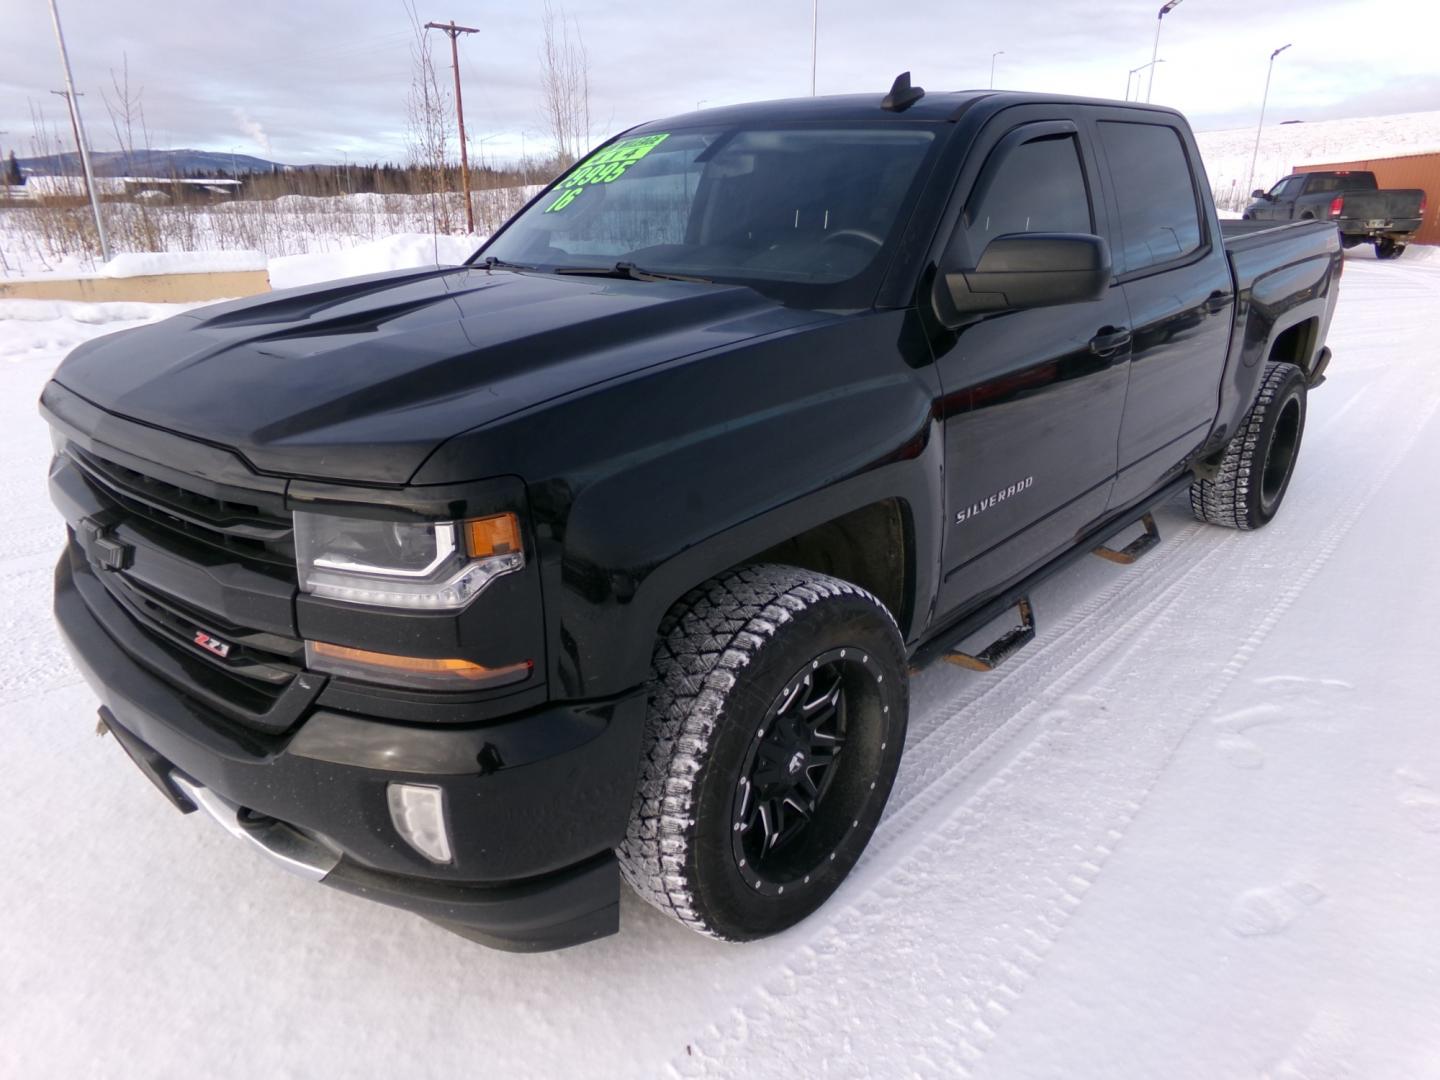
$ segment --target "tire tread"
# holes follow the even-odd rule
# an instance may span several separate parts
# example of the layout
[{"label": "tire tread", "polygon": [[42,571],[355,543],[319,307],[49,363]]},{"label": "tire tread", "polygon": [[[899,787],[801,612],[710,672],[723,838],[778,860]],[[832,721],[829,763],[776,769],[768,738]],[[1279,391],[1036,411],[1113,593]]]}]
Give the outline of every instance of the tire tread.
[{"label": "tire tread", "polygon": [[690,928],[713,937],[725,937],[707,921],[696,899],[688,868],[699,776],[706,763],[715,730],[740,670],[752,663],[779,629],[807,609],[833,597],[852,596],[871,602],[893,626],[893,616],[873,594],[845,580],[789,566],[758,564],[739,568],[703,583],[680,600],[662,621],[652,662],[644,756],[627,833],[617,852],[622,876],[643,900]]},{"label": "tire tread", "polygon": [[1242,530],[1253,530],[1261,524],[1253,521],[1249,510],[1251,486],[1260,482],[1264,461],[1260,438],[1268,412],[1280,396],[1286,383],[1298,369],[1292,363],[1268,362],[1256,398],[1235,436],[1226,447],[1218,470],[1213,478],[1199,478],[1190,485],[1189,498],[1193,515],[1200,520],[1214,525]]}]

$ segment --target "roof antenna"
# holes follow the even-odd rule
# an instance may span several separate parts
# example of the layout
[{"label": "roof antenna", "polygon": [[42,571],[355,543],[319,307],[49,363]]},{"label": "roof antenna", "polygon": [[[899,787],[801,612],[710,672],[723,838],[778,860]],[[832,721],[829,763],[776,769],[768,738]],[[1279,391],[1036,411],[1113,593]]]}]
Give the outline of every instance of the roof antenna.
[{"label": "roof antenna", "polygon": [[889,92],[881,103],[881,108],[887,111],[902,112],[923,97],[925,92],[922,87],[911,87],[910,74],[908,70],[897,76]]}]

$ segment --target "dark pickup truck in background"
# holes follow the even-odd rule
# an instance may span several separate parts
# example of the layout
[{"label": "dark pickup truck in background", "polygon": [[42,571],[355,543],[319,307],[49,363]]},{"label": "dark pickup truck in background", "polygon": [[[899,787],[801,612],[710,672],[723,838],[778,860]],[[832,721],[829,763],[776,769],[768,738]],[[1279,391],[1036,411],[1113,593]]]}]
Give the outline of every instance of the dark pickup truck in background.
[{"label": "dark pickup truck in background", "polygon": [[1426,207],[1426,193],[1419,189],[1380,189],[1373,171],[1320,171],[1293,174],[1277,183],[1268,193],[1258,189],[1252,193],[1253,201],[1242,214],[1245,220],[1266,221],[1320,220],[1333,222],[1340,230],[1343,246],[1347,248],[1373,242],[1378,259],[1398,258],[1422,223]]},{"label": "dark pickup truck in background", "polygon": [[[1092,550],[1126,563],[1157,538],[1150,508],[1184,492],[1200,519],[1243,530],[1263,526],[1278,510],[1299,454],[1308,388],[1322,381],[1342,259],[1333,226],[1218,222],[1190,129],[1177,112],[1133,104],[999,92],[923,93],[902,76],[889,94],[794,100],[698,111],[624,132],[542,192],[463,266],[385,273],[212,306],[79,346],[41,396],[56,444],[49,485],[70,537],[56,571],[56,619],[100,700],[103,725],[180,811],[203,810],[279,866],[504,948],[553,949],[616,931],[621,873],[643,898],[695,930],[736,941],[780,931],[818,908],[856,863],[880,817],[905,743],[909,666],[941,657],[986,670],[1033,637],[1032,585]],[[1021,624],[982,650],[958,647],[1015,607]],[[1139,521],[1146,533],[1117,552],[1106,544]]]}]

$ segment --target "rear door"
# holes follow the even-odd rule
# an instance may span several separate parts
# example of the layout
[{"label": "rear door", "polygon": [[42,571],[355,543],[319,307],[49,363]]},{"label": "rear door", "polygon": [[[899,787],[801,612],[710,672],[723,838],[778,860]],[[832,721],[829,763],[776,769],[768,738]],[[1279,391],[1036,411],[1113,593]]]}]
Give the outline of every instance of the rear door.
[{"label": "rear door", "polygon": [[1204,441],[1217,414],[1220,383],[1228,350],[1234,299],[1232,278],[1209,204],[1202,199],[1203,177],[1196,148],[1179,120],[1160,113],[1104,109],[1096,118],[1096,144],[1105,159],[1113,228],[1112,245],[1117,274],[1128,303],[1133,338],[1128,387],[1118,446],[1119,473],[1111,500],[1112,508],[1124,507],[1159,485]]},{"label": "rear door", "polygon": [[[948,523],[937,615],[944,616],[1062,550],[1104,510],[1116,468],[1116,440],[1123,407],[1129,346],[1127,310],[1122,290],[1113,286],[1100,301],[990,314],[937,342],[937,362],[943,387]],[[947,242],[962,265],[974,265],[990,241],[1011,232],[1105,233],[1108,225],[1099,189],[1099,163],[1067,107],[1036,106],[1007,110],[992,120],[971,152],[955,193],[965,208]]]}]

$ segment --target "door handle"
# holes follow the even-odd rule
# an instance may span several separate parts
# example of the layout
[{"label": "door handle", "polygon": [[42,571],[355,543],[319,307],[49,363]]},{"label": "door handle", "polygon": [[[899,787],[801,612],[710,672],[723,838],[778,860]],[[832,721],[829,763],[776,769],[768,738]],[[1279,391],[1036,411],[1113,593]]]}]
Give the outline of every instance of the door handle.
[{"label": "door handle", "polygon": [[1097,356],[1106,357],[1113,355],[1130,344],[1132,338],[1131,331],[1127,328],[1107,327],[1102,328],[1089,342],[1089,350]]},{"label": "door handle", "polygon": [[1216,290],[1210,294],[1204,303],[1205,310],[1209,313],[1216,314],[1222,311],[1232,303],[1234,298],[1232,293]]}]

